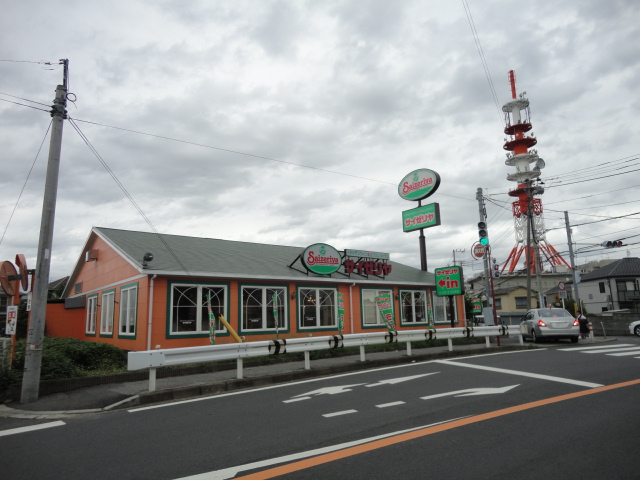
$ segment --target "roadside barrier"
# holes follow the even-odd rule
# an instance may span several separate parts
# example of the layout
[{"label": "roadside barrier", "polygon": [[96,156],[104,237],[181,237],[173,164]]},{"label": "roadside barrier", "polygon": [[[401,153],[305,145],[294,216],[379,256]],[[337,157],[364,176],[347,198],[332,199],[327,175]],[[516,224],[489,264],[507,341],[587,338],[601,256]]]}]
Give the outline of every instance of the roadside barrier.
[{"label": "roadside barrier", "polygon": [[408,357],[411,353],[411,342],[438,339],[448,339],[448,351],[453,351],[452,339],[470,337],[486,337],[486,347],[490,347],[490,337],[506,336],[510,334],[519,335],[521,344],[523,344],[523,338],[519,326],[501,326],[466,327],[393,331],[273,340],[253,342],[142,351],[128,353],[128,370],[136,370],[149,369],[149,391],[156,391],[156,369],[164,367],[236,359],[237,363],[237,379],[243,379],[243,358],[304,352],[305,369],[310,370],[310,351],[360,346],[360,360],[365,362],[365,346],[388,343],[406,343]]}]

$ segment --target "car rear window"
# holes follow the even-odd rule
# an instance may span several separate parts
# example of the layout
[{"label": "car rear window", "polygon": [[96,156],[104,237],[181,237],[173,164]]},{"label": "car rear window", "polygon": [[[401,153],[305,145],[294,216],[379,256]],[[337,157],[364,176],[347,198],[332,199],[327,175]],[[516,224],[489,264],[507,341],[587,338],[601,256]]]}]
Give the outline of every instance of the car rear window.
[{"label": "car rear window", "polygon": [[571,314],[567,311],[563,309],[545,309],[543,310],[539,310],[539,316],[544,318],[559,317],[571,317]]}]

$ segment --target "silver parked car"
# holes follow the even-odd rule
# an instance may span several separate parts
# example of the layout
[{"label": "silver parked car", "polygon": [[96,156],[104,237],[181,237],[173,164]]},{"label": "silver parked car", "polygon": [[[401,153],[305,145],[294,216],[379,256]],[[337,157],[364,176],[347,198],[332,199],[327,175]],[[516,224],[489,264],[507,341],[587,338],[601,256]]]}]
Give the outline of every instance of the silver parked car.
[{"label": "silver parked car", "polygon": [[636,322],[632,322],[629,326],[630,333],[640,337],[640,321],[634,321]]},{"label": "silver parked car", "polygon": [[533,342],[537,342],[541,339],[546,338],[559,339],[563,338],[570,339],[572,343],[577,343],[580,335],[579,324],[578,320],[574,317],[567,310],[560,308],[540,308],[530,310],[526,313],[521,325],[521,331],[524,337],[530,337]]}]

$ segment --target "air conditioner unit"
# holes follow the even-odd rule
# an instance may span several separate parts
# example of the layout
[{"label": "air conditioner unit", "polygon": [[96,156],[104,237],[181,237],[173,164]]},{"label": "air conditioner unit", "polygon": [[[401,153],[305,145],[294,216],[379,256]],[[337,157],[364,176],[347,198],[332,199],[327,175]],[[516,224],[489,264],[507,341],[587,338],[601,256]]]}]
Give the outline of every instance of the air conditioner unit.
[{"label": "air conditioner unit", "polygon": [[85,262],[94,261],[96,261],[98,258],[98,250],[96,249],[91,249],[93,250],[88,250],[85,254]]}]

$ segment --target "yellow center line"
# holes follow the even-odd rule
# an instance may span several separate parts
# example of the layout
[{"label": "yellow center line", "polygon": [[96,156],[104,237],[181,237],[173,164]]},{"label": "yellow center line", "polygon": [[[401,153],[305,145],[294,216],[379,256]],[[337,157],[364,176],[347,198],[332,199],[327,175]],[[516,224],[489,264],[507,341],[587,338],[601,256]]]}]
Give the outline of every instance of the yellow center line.
[{"label": "yellow center line", "polygon": [[422,437],[468,425],[495,418],[547,405],[629,386],[640,384],[640,379],[591,389],[532,402],[458,420],[447,423],[410,432],[333,452],[255,473],[236,478],[247,480],[260,480],[272,478],[363,453]]}]

